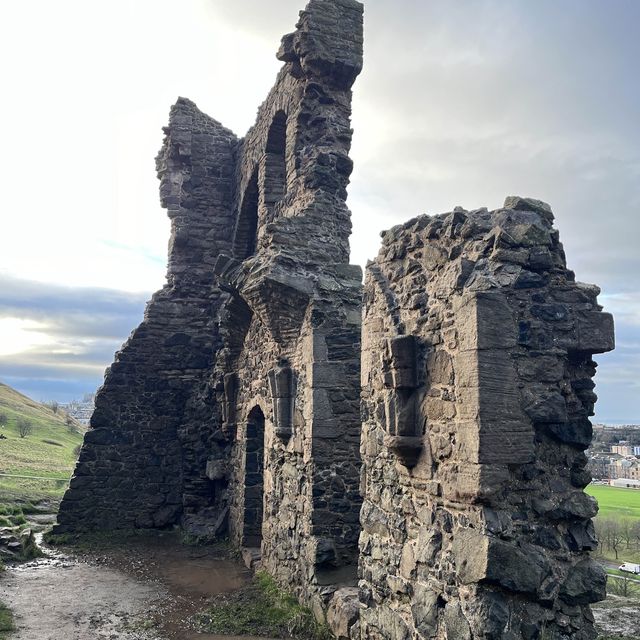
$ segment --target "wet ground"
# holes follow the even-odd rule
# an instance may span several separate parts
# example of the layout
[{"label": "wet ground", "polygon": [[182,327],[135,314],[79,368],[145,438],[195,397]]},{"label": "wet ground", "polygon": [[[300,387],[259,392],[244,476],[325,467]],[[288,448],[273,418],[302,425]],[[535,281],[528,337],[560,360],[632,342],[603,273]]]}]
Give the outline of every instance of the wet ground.
[{"label": "wet ground", "polygon": [[17,631],[12,640],[178,640],[259,640],[248,637],[238,638],[196,633],[189,619],[205,607],[210,596],[243,588],[252,576],[240,563],[227,557],[224,549],[212,547],[191,547],[182,545],[172,536],[150,539],[134,538],[109,549],[101,545],[89,550],[66,552],[47,549],[47,557],[8,569],[0,578],[0,597],[14,612]]}]

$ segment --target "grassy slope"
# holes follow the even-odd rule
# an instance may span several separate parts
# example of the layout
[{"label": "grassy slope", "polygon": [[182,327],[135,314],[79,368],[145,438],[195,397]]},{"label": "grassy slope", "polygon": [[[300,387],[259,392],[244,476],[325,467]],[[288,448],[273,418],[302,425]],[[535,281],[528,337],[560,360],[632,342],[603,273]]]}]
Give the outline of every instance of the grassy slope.
[{"label": "grassy slope", "polygon": [[599,506],[599,516],[606,518],[619,518],[623,517],[635,519],[640,519],[640,490],[620,488],[601,485],[590,485],[586,488],[586,492],[597,499]]},{"label": "grassy slope", "polygon": [[[598,518],[618,520],[624,518],[630,520],[640,520],[640,490],[620,488],[603,485],[590,485],[584,490],[598,500],[599,508]],[[640,562],[640,549],[633,547],[628,549],[623,547],[618,554],[620,559],[616,560],[614,551],[607,548],[602,549],[603,557],[614,562]]]},{"label": "grassy slope", "polygon": [[0,600],[0,640],[4,640],[9,637],[10,633],[14,630],[13,617],[10,610],[6,608],[4,604]]},{"label": "grassy slope", "polygon": [[[36,480],[0,477],[0,502],[11,502],[19,499],[32,501],[47,498],[57,498],[61,496],[75,465],[74,449],[82,442],[83,435],[78,427],[71,429],[65,424],[65,416],[59,412],[55,414],[49,408],[26,397],[6,385],[0,383],[0,411],[7,414],[8,420],[1,432],[8,438],[0,440],[0,473],[45,477],[53,480]],[[24,438],[19,437],[15,421],[20,417],[28,418],[33,424],[33,432]]]}]

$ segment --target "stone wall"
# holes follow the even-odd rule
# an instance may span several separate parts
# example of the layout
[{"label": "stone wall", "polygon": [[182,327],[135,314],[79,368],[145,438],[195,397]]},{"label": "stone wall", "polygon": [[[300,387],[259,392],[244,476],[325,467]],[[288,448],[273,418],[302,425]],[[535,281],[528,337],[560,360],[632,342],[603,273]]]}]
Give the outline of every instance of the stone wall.
[{"label": "stone wall", "polygon": [[363,501],[360,568],[362,611],[353,637],[401,640],[412,638],[527,638],[595,638],[589,604],[604,597],[605,577],[602,567],[588,556],[596,546],[592,521],[598,506],[583,490],[590,480],[584,450],[590,442],[595,366],[590,356],[613,349],[613,319],[597,305],[598,287],[578,283],[567,267],[550,208],[540,201],[509,197],[501,210],[456,211],[435,217],[423,216],[384,233],[382,250],[367,270],[363,332]]},{"label": "stone wall", "polygon": [[144,321],[116,357],[97,396],[96,407],[76,471],[62,504],[57,531],[82,531],[102,528],[163,527],[178,523],[196,535],[230,535],[239,546],[254,547],[254,554],[279,580],[322,609],[336,581],[355,578],[359,529],[359,400],[362,269],[349,264],[350,213],[345,203],[352,164],[348,155],[351,142],[351,87],[362,67],[362,5],[354,0],[312,0],[301,14],[295,32],[284,37],[277,57],[284,63],[271,92],[258,111],[257,121],[242,141],[182,98],[173,108],[165,142],[157,160],[161,199],[172,221],[167,285],[149,302]]},{"label": "stone wall", "polygon": [[[263,566],[307,600],[328,598],[331,588],[320,588],[348,574],[355,580],[359,529],[359,399],[362,274],[359,267],[348,264],[351,221],[344,199],[352,165],[348,156],[351,140],[351,87],[362,66],[362,5],[344,0],[337,2],[312,1],[301,15],[295,33],[284,37],[278,56],[286,63],[239,150],[237,209],[239,213],[233,255],[218,268],[232,293],[221,328],[231,336],[219,360],[212,384],[224,395],[224,376],[235,371],[234,425],[228,429],[231,439],[230,534],[239,545],[261,547]],[[255,456],[264,460],[261,470],[255,472]],[[255,518],[262,518],[261,527],[255,527]]]},{"label": "stone wall", "polygon": [[229,251],[232,243],[234,178],[233,160],[237,145],[236,136],[197,109],[193,103],[181,98],[172,109],[164,143],[157,160],[161,200],[171,219],[167,283],[148,303],[143,321],[116,356],[96,397],[96,406],[70,486],[63,499],[58,518],[57,532],[162,527],[179,522],[181,516],[211,501],[211,485],[205,474],[208,444],[215,429],[216,412],[206,385],[221,341],[216,320],[225,296],[212,278],[213,263],[221,251]]}]

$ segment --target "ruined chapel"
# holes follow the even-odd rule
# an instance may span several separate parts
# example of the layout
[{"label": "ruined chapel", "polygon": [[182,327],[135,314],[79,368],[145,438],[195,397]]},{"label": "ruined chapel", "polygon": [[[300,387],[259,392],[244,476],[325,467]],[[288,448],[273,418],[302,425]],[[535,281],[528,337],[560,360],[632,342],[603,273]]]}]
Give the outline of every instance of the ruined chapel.
[{"label": "ruined chapel", "polygon": [[499,210],[480,209],[417,217],[382,234],[382,246],[363,277],[360,267],[349,264],[350,213],[346,204],[351,165],[351,89],[363,65],[363,6],[355,0],[310,0],[293,33],[284,37],[277,55],[283,64],[272,90],[259,109],[256,123],[242,139],[182,97],[173,105],[157,162],[161,201],[171,220],[167,283],[148,303],[144,317],[107,370],[73,478],[61,504],[57,533],[180,527],[203,538],[228,537],[250,563],[271,573],[344,640],[592,640],[595,635],[589,604],[604,598],[605,573],[588,553],[597,547],[592,521],[598,506],[583,490],[591,478],[585,467],[595,400],[593,355],[614,349],[613,320],[597,303],[598,287],[577,282],[567,265],[550,206],[538,200],[510,196]]}]

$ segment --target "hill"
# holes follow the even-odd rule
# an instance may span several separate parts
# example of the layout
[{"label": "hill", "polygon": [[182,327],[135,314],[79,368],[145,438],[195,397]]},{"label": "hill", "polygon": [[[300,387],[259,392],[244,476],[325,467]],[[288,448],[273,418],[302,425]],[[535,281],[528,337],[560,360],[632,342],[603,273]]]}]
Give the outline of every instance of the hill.
[{"label": "hill", "polygon": [[[60,498],[72,473],[77,455],[77,448],[82,442],[84,430],[78,423],[67,424],[67,416],[60,409],[56,412],[50,407],[37,402],[21,394],[7,385],[0,383],[0,432],[6,438],[0,438],[0,503],[10,503],[16,501],[34,501],[50,498]],[[18,424],[21,419],[30,421],[33,429],[24,438],[20,436]]]}]

